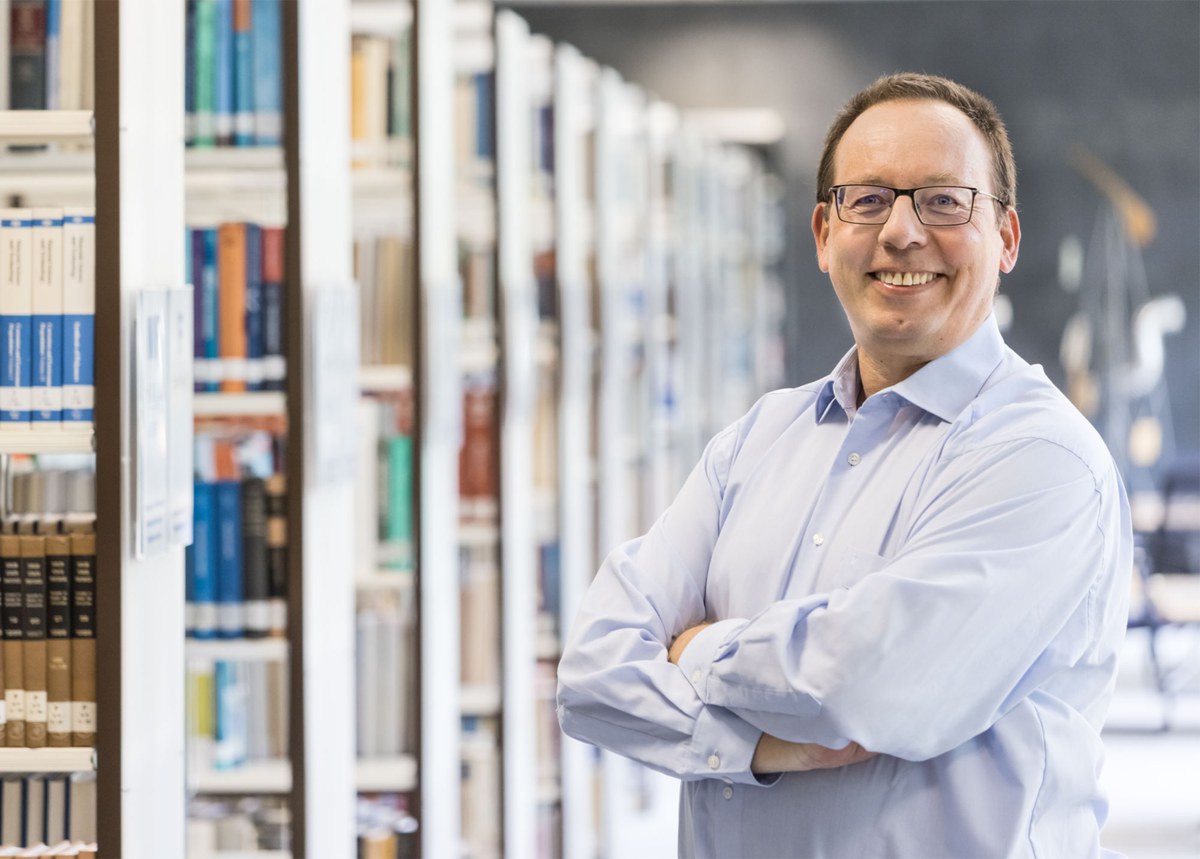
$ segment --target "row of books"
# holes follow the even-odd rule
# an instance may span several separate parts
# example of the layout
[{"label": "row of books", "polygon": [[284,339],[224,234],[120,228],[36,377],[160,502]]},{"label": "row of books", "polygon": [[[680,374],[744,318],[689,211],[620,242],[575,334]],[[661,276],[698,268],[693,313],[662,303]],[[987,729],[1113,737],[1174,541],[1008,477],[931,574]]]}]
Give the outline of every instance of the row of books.
[{"label": "row of books", "polygon": [[367,365],[413,366],[415,326],[414,318],[415,306],[413,286],[416,265],[413,244],[411,237],[388,234],[359,234],[354,241],[354,276],[360,288],[360,345],[362,362]]},{"label": "row of books", "polygon": [[[411,21],[393,34],[353,34],[351,44],[351,138],[355,146],[355,166],[410,166],[412,150],[411,85],[412,52],[411,47]],[[388,141],[397,141],[399,145],[389,146]]]},{"label": "row of books", "polygon": [[499,725],[495,718],[466,717],[462,719],[461,753],[462,757],[461,800],[462,833],[467,855],[473,857],[501,856],[501,761],[499,747]]},{"label": "row of books", "polygon": [[413,392],[410,388],[399,392],[379,393],[360,398],[355,520],[359,529],[355,542],[356,570],[365,575],[380,570],[411,571],[415,564],[413,522]]},{"label": "row of books", "polygon": [[23,848],[28,852],[0,852],[5,856],[82,857],[96,855],[96,782],[94,773],[72,774],[36,774],[7,776],[0,780],[0,846]]},{"label": "row of books", "polygon": [[0,678],[4,691],[4,706],[0,713],[0,734],[6,747],[89,747],[95,744],[96,708],[95,574],[96,546],[94,533],[0,534],[0,631],[3,637],[3,658],[0,662]]},{"label": "row of books", "polygon": [[3,516],[0,530],[9,533],[37,533],[46,534],[92,530],[95,522],[95,474],[92,468],[35,468],[30,458],[20,458],[15,456],[10,459],[8,478],[4,486]]},{"label": "row of books", "polygon": [[194,323],[195,390],[235,392],[284,389],[286,341],[284,266],[284,227],[240,222],[189,226],[186,241],[186,278],[193,285]]},{"label": "row of books", "polygon": [[279,797],[212,797],[194,798],[189,801],[185,853],[188,859],[215,859],[223,855],[249,855],[259,851],[289,851],[291,844],[291,815],[287,800]]},{"label": "row of books", "polygon": [[419,698],[416,672],[415,591],[412,587],[395,590],[370,590],[359,594],[355,620],[356,640],[356,676],[357,754],[361,757],[392,757],[412,753],[416,747],[416,705]]},{"label": "row of books", "polygon": [[265,660],[216,659],[192,652],[187,658],[186,673],[188,712],[188,767],[192,773],[234,769],[253,761],[277,760],[288,756],[288,667],[285,661]]},{"label": "row of books", "polygon": [[388,793],[384,794],[359,794],[356,806],[357,852],[358,859],[415,859],[421,854],[417,820],[412,814],[413,797],[406,793]]},{"label": "row of books", "polygon": [[460,678],[464,686],[481,687],[497,687],[501,679],[500,654],[501,654],[499,544],[498,539],[492,543],[483,541],[460,546]]},{"label": "row of books", "polygon": [[70,110],[91,109],[94,101],[94,0],[0,0],[0,81],[0,109],[29,110]]},{"label": "row of books", "polygon": [[94,383],[95,236],[93,207],[0,210],[0,359],[0,430],[36,427],[49,429],[66,425],[89,425],[93,419]]},{"label": "row of books", "polygon": [[186,0],[185,77],[185,132],[187,145],[199,148],[218,146],[278,146],[282,141],[283,86],[281,10],[283,0]]},{"label": "row of books", "polygon": [[286,478],[282,472],[281,435],[243,427],[219,428],[203,423],[196,429],[193,510],[193,544],[185,551],[186,625],[189,636],[200,638],[245,638],[282,637],[286,634],[287,554]]}]

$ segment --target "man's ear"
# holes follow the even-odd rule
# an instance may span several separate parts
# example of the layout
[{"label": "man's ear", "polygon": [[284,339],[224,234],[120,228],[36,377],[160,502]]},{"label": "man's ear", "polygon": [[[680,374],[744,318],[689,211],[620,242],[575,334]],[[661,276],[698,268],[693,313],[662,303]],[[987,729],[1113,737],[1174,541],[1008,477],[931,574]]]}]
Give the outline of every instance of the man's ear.
[{"label": "man's ear", "polygon": [[812,218],[812,228],[816,246],[818,263],[820,270],[827,273],[829,268],[826,252],[830,223],[828,215],[828,203],[822,202],[815,207]]},{"label": "man's ear", "polygon": [[1018,256],[1021,233],[1018,214],[1014,208],[1008,207],[1005,212],[1000,227],[1000,232],[1003,244],[1000,260],[1000,268],[1003,273],[1010,273],[1015,266]]}]

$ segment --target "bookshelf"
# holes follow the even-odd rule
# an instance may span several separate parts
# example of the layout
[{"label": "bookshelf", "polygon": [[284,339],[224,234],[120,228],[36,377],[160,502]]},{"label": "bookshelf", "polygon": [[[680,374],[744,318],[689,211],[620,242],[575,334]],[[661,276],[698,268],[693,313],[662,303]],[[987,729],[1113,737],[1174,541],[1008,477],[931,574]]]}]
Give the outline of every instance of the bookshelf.
[{"label": "bookshelf", "polygon": [[45,748],[39,749],[5,748],[0,750],[0,773],[67,773],[96,771],[96,754],[93,748]]}]

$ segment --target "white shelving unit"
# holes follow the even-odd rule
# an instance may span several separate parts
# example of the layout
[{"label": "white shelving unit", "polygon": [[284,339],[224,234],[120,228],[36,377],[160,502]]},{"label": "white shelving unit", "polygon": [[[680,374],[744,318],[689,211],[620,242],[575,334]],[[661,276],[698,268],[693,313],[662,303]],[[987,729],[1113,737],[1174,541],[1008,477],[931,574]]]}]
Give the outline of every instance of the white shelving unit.
[{"label": "white shelving unit", "polygon": [[42,748],[38,749],[10,748],[0,749],[0,773],[55,773],[96,771],[96,758],[95,749],[88,747],[79,748]]},{"label": "white shelving unit", "polygon": [[193,415],[197,417],[228,417],[285,416],[287,412],[287,401],[285,393],[268,391],[238,393],[194,393],[193,398]]},{"label": "white shelving unit", "polygon": [[186,643],[185,650],[188,656],[214,660],[270,661],[281,662],[287,660],[289,653],[289,643],[287,639],[279,638],[245,639],[201,639],[189,638]]},{"label": "white shelving unit", "polygon": [[288,760],[250,761],[236,768],[227,770],[204,770],[189,775],[189,783],[199,794],[267,794],[271,795],[286,794],[292,790],[292,767]]},{"label": "white shelving unit", "polygon": [[65,427],[61,429],[47,430],[14,430],[0,433],[0,455],[17,453],[44,454],[77,453],[89,454],[94,452],[95,434],[92,427],[71,428]]},{"label": "white shelving unit", "polygon": [[18,143],[35,144],[49,142],[83,141],[91,142],[94,131],[94,115],[92,110],[0,110],[0,138],[7,143]]},{"label": "white shelving unit", "polygon": [[416,757],[408,755],[389,758],[375,758],[359,761],[356,766],[356,787],[359,792],[405,792],[415,790],[418,785]]}]

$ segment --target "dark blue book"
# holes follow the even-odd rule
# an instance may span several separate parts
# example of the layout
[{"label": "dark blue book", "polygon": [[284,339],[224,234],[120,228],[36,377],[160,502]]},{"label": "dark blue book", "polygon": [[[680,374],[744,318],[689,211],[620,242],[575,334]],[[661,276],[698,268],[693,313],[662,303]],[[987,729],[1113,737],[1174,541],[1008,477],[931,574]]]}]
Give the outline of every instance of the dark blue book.
[{"label": "dark blue book", "polygon": [[[198,286],[201,292],[201,337],[204,372],[203,377],[204,391],[219,391],[219,297],[218,274],[218,232],[216,227],[206,227],[198,231],[201,235],[201,244],[198,263],[201,267]],[[197,376],[202,375],[197,367]]]},{"label": "dark blue book", "polygon": [[185,17],[185,145],[192,146],[195,141],[195,77],[196,53],[195,49],[196,27],[196,8],[197,0],[186,0]]},{"label": "dark blue book", "polygon": [[478,73],[474,75],[476,114],[476,137],[475,154],[481,161],[492,161],[494,156],[493,106],[494,98],[494,76],[491,71]]},{"label": "dark blue book", "polygon": [[46,0],[10,0],[9,8],[10,18],[9,43],[9,108],[14,110],[23,109],[41,110],[46,108]]},{"label": "dark blue book", "polygon": [[265,370],[264,363],[265,351],[262,230],[257,224],[247,223],[245,227],[246,240],[245,244],[246,272],[245,292],[246,310],[245,321],[247,342],[247,391],[264,390]]},{"label": "dark blue book", "polygon": [[186,551],[186,596],[188,633],[195,638],[214,638],[217,634],[217,596],[216,581],[217,577],[215,543],[215,485],[197,478],[194,483],[193,512],[193,541]]},{"label": "dark blue book", "polygon": [[232,31],[234,67],[233,81],[234,144],[238,146],[252,146],[255,140],[254,80],[253,39],[251,17],[251,0],[233,0]]},{"label": "dark blue book", "polygon": [[260,146],[279,146],[282,141],[282,87],[281,0],[252,0],[251,24],[253,36],[255,143]]},{"label": "dark blue book", "polygon": [[216,593],[217,613],[217,636],[223,638],[240,638],[244,631],[243,577],[242,560],[241,483],[237,480],[220,480],[215,485],[215,516],[217,559]]},{"label": "dark blue book", "polygon": [[215,6],[214,73],[214,101],[213,106],[216,146],[232,146],[234,139],[234,68],[233,9],[232,0],[214,0]]}]

